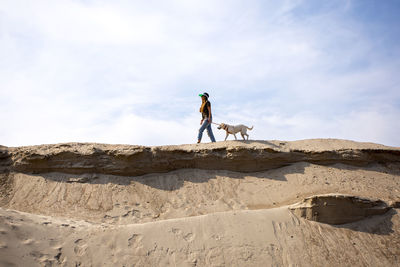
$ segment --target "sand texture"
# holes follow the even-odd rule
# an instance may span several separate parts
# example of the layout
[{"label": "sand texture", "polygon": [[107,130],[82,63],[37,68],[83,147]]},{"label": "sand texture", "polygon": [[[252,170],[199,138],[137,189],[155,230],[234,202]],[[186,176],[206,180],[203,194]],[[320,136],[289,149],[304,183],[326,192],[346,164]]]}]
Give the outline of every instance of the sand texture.
[{"label": "sand texture", "polygon": [[399,266],[400,254],[400,148],[374,144],[332,139],[314,139],[290,142],[286,141],[231,141],[208,144],[152,147],[85,143],[71,143],[22,147],[0,147],[0,266]]}]

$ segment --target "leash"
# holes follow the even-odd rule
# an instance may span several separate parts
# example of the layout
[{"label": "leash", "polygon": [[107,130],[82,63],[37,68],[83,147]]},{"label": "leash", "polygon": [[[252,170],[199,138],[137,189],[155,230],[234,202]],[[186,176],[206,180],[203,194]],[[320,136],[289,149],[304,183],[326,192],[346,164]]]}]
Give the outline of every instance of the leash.
[{"label": "leash", "polygon": [[212,124],[219,125],[220,125],[220,124],[213,122],[212,123]]}]

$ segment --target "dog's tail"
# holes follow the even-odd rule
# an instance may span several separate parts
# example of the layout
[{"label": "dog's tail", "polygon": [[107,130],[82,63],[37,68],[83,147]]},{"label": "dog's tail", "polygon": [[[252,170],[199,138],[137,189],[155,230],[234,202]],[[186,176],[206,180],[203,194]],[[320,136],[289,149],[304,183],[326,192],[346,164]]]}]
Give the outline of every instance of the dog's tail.
[{"label": "dog's tail", "polygon": [[252,130],[254,126],[253,126],[250,128],[246,126],[246,127],[248,130]]}]

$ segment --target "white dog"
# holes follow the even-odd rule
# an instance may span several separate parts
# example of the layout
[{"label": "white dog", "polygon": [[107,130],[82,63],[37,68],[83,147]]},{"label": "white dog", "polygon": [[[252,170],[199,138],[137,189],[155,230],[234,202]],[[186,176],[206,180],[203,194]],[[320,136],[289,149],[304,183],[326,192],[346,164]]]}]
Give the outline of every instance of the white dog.
[{"label": "white dog", "polygon": [[247,130],[252,130],[253,128],[253,126],[250,128],[244,125],[237,125],[233,126],[222,123],[216,128],[221,129],[222,129],[226,131],[226,133],[225,142],[229,134],[233,134],[235,138],[235,140],[237,140],[236,135],[239,131],[242,137],[244,141],[245,139],[244,135],[245,136],[247,136],[247,141],[249,137],[248,133],[247,135]]}]

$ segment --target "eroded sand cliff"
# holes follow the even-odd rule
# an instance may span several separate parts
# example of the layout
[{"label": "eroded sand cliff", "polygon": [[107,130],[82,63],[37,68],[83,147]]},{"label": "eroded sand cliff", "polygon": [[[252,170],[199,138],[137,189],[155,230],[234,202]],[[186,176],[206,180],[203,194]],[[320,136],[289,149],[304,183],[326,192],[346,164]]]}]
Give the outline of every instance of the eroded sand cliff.
[{"label": "eroded sand cliff", "polygon": [[154,147],[76,143],[9,148],[0,146],[0,265],[33,266],[109,266],[242,266],[289,265],[312,266],[345,265],[396,266],[400,259],[400,218],[398,214],[398,205],[400,198],[400,149],[381,145],[330,139],[318,139],[292,142],[276,141],[234,141],[209,144]]}]

